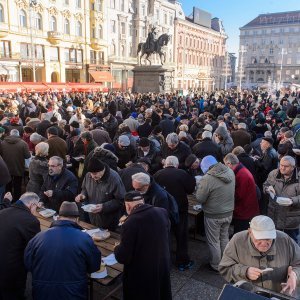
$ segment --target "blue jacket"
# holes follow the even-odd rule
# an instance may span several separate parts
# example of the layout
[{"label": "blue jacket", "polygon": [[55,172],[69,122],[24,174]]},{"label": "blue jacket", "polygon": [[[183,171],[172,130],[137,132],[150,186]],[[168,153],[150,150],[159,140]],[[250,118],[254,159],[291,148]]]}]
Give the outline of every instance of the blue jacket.
[{"label": "blue jacket", "polygon": [[91,273],[100,269],[101,259],[101,254],[89,235],[81,231],[82,228],[74,222],[66,220],[59,220],[53,222],[50,229],[40,233],[33,238],[28,244],[25,250],[24,259],[26,269],[32,273],[33,295],[33,299],[54,300],[52,299],[63,300],[83,300],[88,298],[88,282],[87,273]]}]

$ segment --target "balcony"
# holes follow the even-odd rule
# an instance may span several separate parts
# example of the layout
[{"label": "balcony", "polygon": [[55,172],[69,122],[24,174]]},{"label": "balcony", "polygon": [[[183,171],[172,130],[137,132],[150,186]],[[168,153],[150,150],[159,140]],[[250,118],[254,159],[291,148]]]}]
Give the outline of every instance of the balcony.
[{"label": "balcony", "polygon": [[48,31],[47,33],[48,37],[49,38],[47,38],[49,42],[53,45],[57,45],[61,41],[62,37],[61,33],[56,31]]},{"label": "balcony", "polygon": [[103,47],[107,47],[107,43],[102,39],[96,38],[91,38],[91,48],[95,50],[99,50],[103,48]]},{"label": "balcony", "polygon": [[8,24],[2,23],[0,23],[0,38],[2,38],[6,37],[9,33]]}]

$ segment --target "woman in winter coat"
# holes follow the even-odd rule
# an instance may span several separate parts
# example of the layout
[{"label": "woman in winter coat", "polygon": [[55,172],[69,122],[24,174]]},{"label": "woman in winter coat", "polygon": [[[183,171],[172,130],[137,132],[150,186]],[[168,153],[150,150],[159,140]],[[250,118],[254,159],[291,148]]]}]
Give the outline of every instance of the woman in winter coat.
[{"label": "woman in winter coat", "polygon": [[39,194],[44,181],[48,174],[48,161],[47,159],[49,147],[48,143],[42,142],[41,142],[35,146],[35,152],[36,154],[32,159],[29,166],[29,181],[27,185],[26,190],[28,192],[35,192],[33,193]]}]

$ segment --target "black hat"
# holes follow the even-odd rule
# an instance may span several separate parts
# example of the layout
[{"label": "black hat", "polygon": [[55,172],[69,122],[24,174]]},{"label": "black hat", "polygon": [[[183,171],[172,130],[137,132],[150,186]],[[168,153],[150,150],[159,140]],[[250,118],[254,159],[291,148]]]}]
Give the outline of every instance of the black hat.
[{"label": "black hat", "polygon": [[144,137],[140,139],[139,144],[140,147],[148,147],[150,144],[150,142],[148,138]]},{"label": "black hat", "polygon": [[103,111],[103,117],[107,117],[110,113],[108,110],[104,110],[106,111]]},{"label": "black hat", "polygon": [[273,138],[269,137],[262,137],[262,140],[264,140],[268,142],[269,142],[272,146],[274,142]]},{"label": "black hat", "polygon": [[138,201],[143,199],[143,197],[141,193],[137,191],[130,191],[126,193],[124,199],[125,202],[129,202]]},{"label": "black hat", "polygon": [[104,170],[105,166],[98,158],[94,157],[92,157],[89,162],[88,165],[88,169],[87,167],[88,172],[99,172]]},{"label": "black hat", "polygon": [[190,168],[195,161],[197,160],[197,156],[194,154],[190,154],[185,160],[185,166],[188,168]]},{"label": "black hat", "polygon": [[150,158],[146,157],[142,157],[142,158],[137,159],[137,163],[144,163],[148,165],[150,168],[151,166],[151,162]]},{"label": "black hat", "polygon": [[61,204],[59,211],[59,216],[70,217],[79,217],[79,213],[77,205],[75,202],[71,202],[65,201]]},{"label": "black hat", "polygon": [[79,128],[80,126],[78,122],[76,121],[72,121],[72,123],[70,123],[70,126],[74,128]]},{"label": "black hat", "polygon": [[33,128],[29,126],[25,126],[24,128],[24,132],[27,133],[33,133],[34,131],[34,129]]}]

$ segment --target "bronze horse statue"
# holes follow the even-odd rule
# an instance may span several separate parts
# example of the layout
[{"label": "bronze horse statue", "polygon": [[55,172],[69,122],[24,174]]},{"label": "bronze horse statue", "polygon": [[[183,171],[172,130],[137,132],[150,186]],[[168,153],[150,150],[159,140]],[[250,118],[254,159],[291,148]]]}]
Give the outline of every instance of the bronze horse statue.
[{"label": "bronze horse statue", "polygon": [[138,56],[141,51],[141,53],[139,62],[141,66],[142,57],[145,55],[146,55],[146,60],[148,60],[151,66],[151,60],[150,62],[149,56],[155,53],[158,53],[160,57],[161,62],[162,66],[164,64],[166,60],[166,56],[164,52],[162,51],[162,47],[166,46],[170,40],[170,38],[171,36],[167,34],[162,34],[157,40],[153,41],[154,45],[155,46],[151,49],[150,47],[150,49],[146,47],[146,43],[139,43],[138,46],[137,54]]}]

